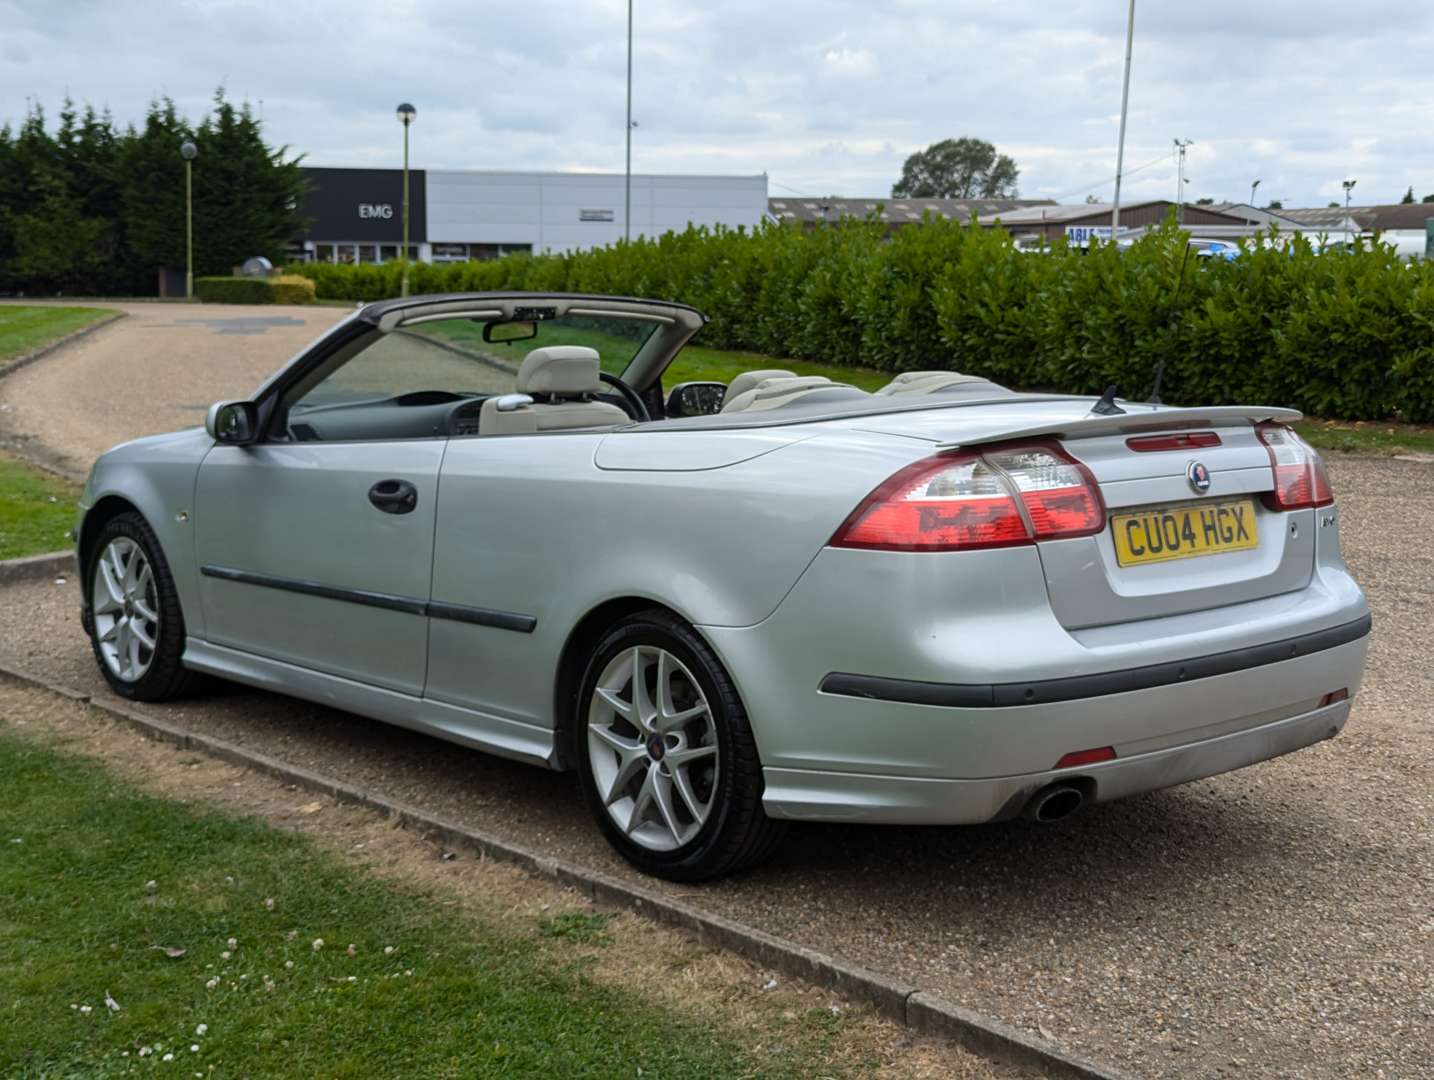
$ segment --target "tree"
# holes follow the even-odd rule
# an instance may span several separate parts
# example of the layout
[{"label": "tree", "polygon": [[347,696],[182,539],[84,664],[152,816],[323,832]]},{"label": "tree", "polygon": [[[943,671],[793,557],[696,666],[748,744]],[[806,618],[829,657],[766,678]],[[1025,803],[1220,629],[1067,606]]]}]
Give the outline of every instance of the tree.
[{"label": "tree", "polygon": [[1421,202],[1426,204],[1429,203],[1434,203],[1434,194],[1427,194],[1422,198]]},{"label": "tree", "polygon": [[909,156],[904,163],[901,178],[891,189],[894,198],[1011,198],[1017,195],[1018,167],[1012,158],[999,154],[991,143],[971,137],[943,140]]},{"label": "tree", "polygon": [[1413,189],[1411,185],[1407,190],[1405,194],[1400,201],[1403,204],[1412,204],[1416,202]]},{"label": "tree", "polygon": [[1196,205],[1214,205],[1215,199],[1211,197],[1202,197],[1194,201]]},{"label": "tree", "polygon": [[1328,208],[1339,208],[1341,205],[1337,200],[1332,200],[1327,204]]},{"label": "tree", "polygon": [[1266,209],[1269,210],[1283,210],[1283,204],[1281,200],[1272,200],[1268,202]]}]

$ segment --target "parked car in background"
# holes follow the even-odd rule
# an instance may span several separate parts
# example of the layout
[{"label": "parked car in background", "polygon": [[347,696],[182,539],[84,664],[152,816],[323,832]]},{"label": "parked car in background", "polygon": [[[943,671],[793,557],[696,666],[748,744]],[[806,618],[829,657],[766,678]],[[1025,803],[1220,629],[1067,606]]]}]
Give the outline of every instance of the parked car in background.
[{"label": "parked car in background", "polygon": [[546,768],[575,770],[601,833],[638,868],[682,881],[745,868],[772,850],[786,821],[969,825],[1018,817],[1050,822],[1093,804],[1244,767],[1336,735],[1362,680],[1370,618],[1365,599],[1340,557],[1338,510],[1319,456],[1287,426],[1299,414],[1270,406],[1179,408],[1055,394],[1015,393],[980,377],[947,371],[905,372],[876,393],[775,368],[664,389],[663,375],[706,319],[682,304],[582,295],[474,294],[393,299],[358,310],[243,400],[213,405],[204,427],[137,440],[103,454],[85,483],[77,529],[86,625],[102,675],[124,697],[157,702],[186,693],[198,672],[310,699]]}]

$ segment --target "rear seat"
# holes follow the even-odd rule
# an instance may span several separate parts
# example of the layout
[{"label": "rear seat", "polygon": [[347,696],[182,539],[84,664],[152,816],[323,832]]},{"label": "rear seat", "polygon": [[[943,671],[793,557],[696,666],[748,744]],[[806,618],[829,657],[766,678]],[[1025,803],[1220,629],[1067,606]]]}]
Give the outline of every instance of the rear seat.
[{"label": "rear seat", "polygon": [[988,392],[1011,392],[985,378],[948,371],[916,371],[901,373],[888,384],[875,392],[878,396],[919,395],[973,391]]},{"label": "rear seat", "polygon": [[[799,376],[784,372],[781,376],[764,378],[745,389],[739,386],[742,376],[734,379],[722,408],[721,413],[768,410],[788,405],[795,401],[815,395],[822,395],[836,398],[849,397],[868,397],[867,392],[851,385],[834,382],[823,376]],[[738,394],[732,395],[732,389],[739,389]]]}]

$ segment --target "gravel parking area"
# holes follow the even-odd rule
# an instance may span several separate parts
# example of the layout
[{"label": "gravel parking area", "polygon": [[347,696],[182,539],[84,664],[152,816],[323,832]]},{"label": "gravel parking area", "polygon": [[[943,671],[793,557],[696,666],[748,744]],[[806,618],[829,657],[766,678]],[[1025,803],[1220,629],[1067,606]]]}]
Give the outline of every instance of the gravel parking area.
[{"label": "gravel parking area", "polygon": [[[700,887],[658,886],[717,912],[902,978],[1138,1075],[1156,1077],[1414,1077],[1434,1075],[1434,794],[1429,764],[1434,746],[1428,703],[1434,699],[1434,557],[1411,541],[1434,530],[1434,466],[1417,462],[1342,457],[1331,463],[1349,559],[1372,599],[1376,623],[1368,678],[1347,729],[1330,743],[1243,772],[1089,810],[1053,828],[1017,823],[963,829],[806,826],[797,829],[771,863],[739,879]],[[635,876],[608,851],[581,807],[575,782],[339,712],[240,688],[219,686],[201,699],[151,710],[164,718],[359,784],[466,824],[622,876]],[[15,585],[0,592],[0,658],[99,695],[104,689],[79,628],[74,584]]]},{"label": "gravel parking area", "polygon": [[322,306],[245,306],[202,304],[98,302],[86,305],[125,312],[127,317],[109,325],[0,381],[0,445],[9,445],[59,471],[82,477],[96,456],[116,443],[144,435],[203,424],[206,408],[216,400],[246,397],[285,360],[348,314],[351,309]]}]

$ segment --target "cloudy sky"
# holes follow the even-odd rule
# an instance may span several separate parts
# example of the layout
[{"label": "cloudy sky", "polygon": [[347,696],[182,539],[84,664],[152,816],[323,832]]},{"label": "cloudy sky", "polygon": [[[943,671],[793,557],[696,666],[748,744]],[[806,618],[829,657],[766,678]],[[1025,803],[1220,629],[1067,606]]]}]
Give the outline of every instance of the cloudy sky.
[{"label": "cloudy sky", "polygon": [[[626,6],[623,0],[384,0],[0,0],[0,123],[17,121],[34,98],[53,116],[65,94],[111,109],[122,122],[139,118],[149,98],[168,94],[191,116],[201,115],[216,85],[261,110],[268,136],[325,165],[397,165],[402,143],[393,106],[409,99],[420,112],[412,134],[415,166],[622,171]],[[635,0],[634,171],[769,174],[771,194],[885,195],[909,153],[943,137],[970,135],[990,140],[1019,163],[1021,195],[1079,202],[1091,193],[1109,198],[1114,174],[1126,0],[887,0],[881,3],[829,0]],[[1175,195],[1174,137],[1189,138],[1188,196],[1244,199],[1258,177],[1260,200],[1318,206],[1341,196],[1340,180],[1357,177],[1356,202],[1393,202],[1412,184],[1418,196],[1434,192],[1434,9],[1425,0],[1138,0],[1127,153],[1128,197]]]}]

